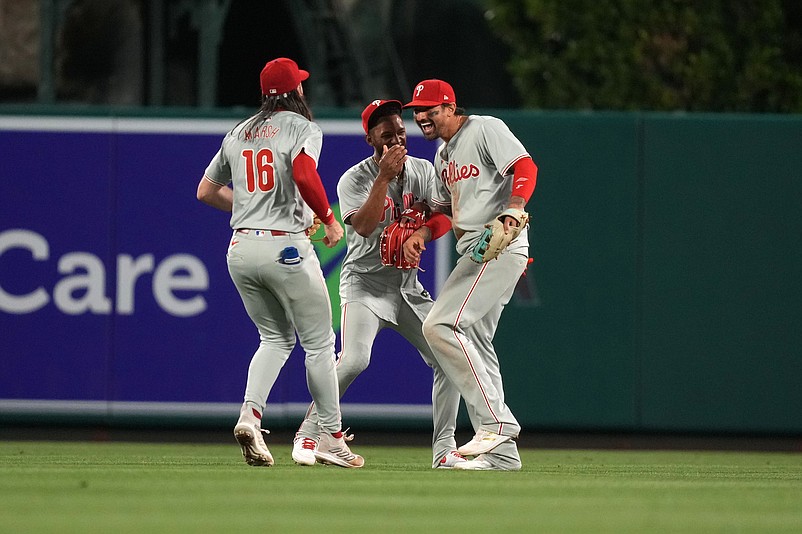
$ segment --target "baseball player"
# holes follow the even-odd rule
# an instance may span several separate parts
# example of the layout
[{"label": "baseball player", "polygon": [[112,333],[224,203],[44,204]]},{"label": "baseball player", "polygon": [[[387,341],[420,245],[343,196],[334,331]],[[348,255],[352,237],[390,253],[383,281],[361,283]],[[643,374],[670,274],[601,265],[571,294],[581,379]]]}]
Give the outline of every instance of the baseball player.
[{"label": "baseball player", "polygon": [[[537,168],[524,147],[501,120],[488,116],[466,115],[462,108],[457,107],[454,91],[448,83],[434,78],[418,83],[406,108],[413,108],[415,120],[427,140],[443,140],[435,155],[436,185],[431,201],[433,209],[451,216],[460,256],[424,323],[423,330],[439,364],[459,390],[473,418],[475,437],[457,451],[474,459],[454,466],[459,469],[486,470],[516,470],[522,467],[515,440],[521,427],[505,402],[499,363],[492,342],[501,314],[528,262],[528,238],[525,230],[509,244],[497,258],[479,264],[471,256],[488,224],[508,208],[522,211],[535,188]],[[408,261],[417,261],[426,241],[435,237],[424,227],[415,231],[403,245]],[[501,221],[505,233],[518,224],[514,218],[503,216]]]},{"label": "baseball player", "polygon": [[235,126],[225,137],[219,150],[209,164],[198,186],[197,198],[212,206],[232,213],[230,223],[233,230],[227,253],[229,273],[260,336],[260,344],[250,362],[244,400],[234,432],[246,462],[254,466],[270,466],[275,462],[263,439],[261,424],[267,398],[279,373],[295,345],[296,334],[305,352],[305,365],[309,391],[318,408],[322,439],[314,455],[319,462],[346,467],[362,467],[365,459],[352,453],[343,439],[334,353],[335,338],[331,324],[330,302],[320,264],[306,231],[313,223],[313,211],[325,226],[324,244],[332,248],[345,234],[332,212],[316,168],[322,144],[322,131],[311,120],[311,113],[304,98],[302,82],[310,75],[289,58],[278,58],[267,63],[261,73],[262,105],[256,114]]},{"label": "baseball player", "polygon": [[[423,336],[422,324],[432,305],[432,300],[417,278],[417,268],[405,269],[383,266],[380,257],[380,237],[384,229],[399,217],[402,211],[413,207],[426,209],[435,177],[433,167],[430,162],[407,155],[405,127],[401,115],[401,102],[394,100],[375,100],[361,113],[367,143],[374,148],[374,153],[345,172],[339,181],[337,190],[346,230],[348,249],[342,265],[340,282],[342,339],[340,356],[336,367],[341,395],[369,364],[372,346],[379,331],[385,328],[395,329],[418,349],[426,363],[433,368],[433,467],[450,468],[467,460],[456,452],[455,429],[460,394],[440,368]],[[314,451],[318,434],[319,406],[313,403],[299,429],[294,442],[293,457],[297,464],[310,465],[315,463]],[[438,237],[452,228],[448,218],[436,213],[425,223],[431,234]]]}]

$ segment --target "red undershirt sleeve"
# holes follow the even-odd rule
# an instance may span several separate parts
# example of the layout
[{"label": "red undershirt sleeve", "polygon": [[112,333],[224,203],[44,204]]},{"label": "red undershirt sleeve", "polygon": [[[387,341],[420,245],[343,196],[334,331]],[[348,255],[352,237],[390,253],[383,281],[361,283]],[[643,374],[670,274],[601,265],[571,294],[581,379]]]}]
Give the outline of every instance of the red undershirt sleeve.
[{"label": "red undershirt sleeve", "polygon": [[303,151],[293,160],[293,177],[298,187],[301,196],[304,200],[321,220],[324,224],[328,225],[335,221],[334,215],[330,207],[324,187],[316,168],[315,161]]},{"label": "red undershirt sleeve", "polygon": [[437,239],[449,231],[452,227],[451,222],[445,214],[438,212],[433,212],[430,218],[424,225],[430,229],[432,235],[431,239],[433,240]]},{"label": "red undershirt sleeve", "polygon": [[525,202],[529,200],[536,186],[537,174],[537,167],[533,160],[527,157],[516,162],[514,166],[514,175],[512,196],[518,196],[524,198]]}]

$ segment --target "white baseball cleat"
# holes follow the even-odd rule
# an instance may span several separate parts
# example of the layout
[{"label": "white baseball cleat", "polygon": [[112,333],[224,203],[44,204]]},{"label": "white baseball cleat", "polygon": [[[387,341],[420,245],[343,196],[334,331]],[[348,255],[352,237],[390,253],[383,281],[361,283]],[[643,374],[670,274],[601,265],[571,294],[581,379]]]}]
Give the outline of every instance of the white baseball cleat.
[{"label": "white baseball cleat", "polygon": [[459,452],[455,451],[449,451],[437,464],[436,468],[445,469],[451,469],[458,468],[456,464],[461,464],[467,462],[468,460],[462,456]]},{"label": "white baseball cleat", "polygon": [[471,441],[458,448],[458,452],[465,456],[476,456],[490,451],[503,443],[512,439],[511,436],[504,436],[483,429],[479,429]]},{"label": "white baseball cleat", "polygon": [[268,434],[268,430],[263,430],[254,423],[244,422],[239,422],[234,429],[234,435],[241,447],[243,456],[247,464],[253,466],[264,466],[269,467],[274,464],[274,460],[265,443],[263,437],[263,433]]},{"label": "white baseball cleat", "polygon": [[462,470],[502,470],[494,466],[481,455],[476,458],[472,460],[468,460],[454,465],[453,469]]},{"label": "white baseball cleat", "polygon": [[343,437],[336,438],[326,431],[321,436],[317,448],[314,453],[316,460],[323,464],[334,465],[349,468],[361,468],[364,464],[364,458],[351,452]]},{"label": "white baseball cleat", "polygon": [[317,445],[317,441],[312,438],[296,434],[293,443],[292,458],[296,464],[304,466],[311,466],[316,463],[315,452]]}]

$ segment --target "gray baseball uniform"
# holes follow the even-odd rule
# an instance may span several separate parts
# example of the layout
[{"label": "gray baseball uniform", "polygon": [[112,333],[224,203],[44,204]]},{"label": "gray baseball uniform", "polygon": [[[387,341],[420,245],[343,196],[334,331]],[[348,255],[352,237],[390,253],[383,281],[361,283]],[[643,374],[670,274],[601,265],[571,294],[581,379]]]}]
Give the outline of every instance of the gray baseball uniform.
[{"label": "gray baseball uniform", "polygon": [[234,230],[227,252],[228,269],[249,315],[260,333],[260,345],[250,363],[244,401],[255,406],[263,413],[267,397],[296,342],[296,334],[306,354],[305,363],[310,392],[320,412],[320,426],[331,434],[340,430],[339,394],[334,364],[334,344],[329,297],[319,261],[305,230],[313,223],[313,213],[301,197],[293,177],[292,162],[302,150],[317,163],[322,144],[322,133],[318,126],[297,113],[280,110],[258,128],[245,132],[243,122],[226,135],[219,150],[205,171],[206,178],[219,186],[233,183],[234,194],[231,225]]},{"label": "gray baseball uniform", "polygon": [[[517,281],[526,267],[528,252],[528,237],[525,231],[495,260],[479,265],[470,259],[470,252],[484,229],[484,225],[500,214],[508,205],[513,188],[511,172],[516,161],[528,156],[526,149],[502,121],[494,117],[471,115],[455,135],[438,149],[434,160],[438,178],[432,200],[432,207],[450,208],[454,227],[464,232],[456,246],[460,258],[444,285],[423,326],[425,335],[440,365],[462,394],[469,411],[474,413],[476,430],[482,429],[506,436],[517,437],[521,427],[504,401],[504,391],[497,357],[492,342],[503,309],[510,299]],[[509,440],[484,455],[490,463],[501,469],[520,469],[520,458],[514,441]]]},{"label": "gray baseball uniform", "polygon": [[[431,162],[409,156],[405,165],[402,179],[392,181],[388,188],[383,218],[369,237],[364,238],[350,227],[349,219],[366,202],[380,169],[373,157],[367,158],[344,173],[338,184],[338,195],[343,219],[346,223],[347,252],[343,261],[340,280],[342,348],[337,366],[337,373],[341,395],[368,365],[375,336],[384,328],[394,329],[407,339],[420,353],[425,362],[433,369],[434,381],[432,394],[433,414],[433,468],[446,453],[457,449],[454,435],[459,402],[459,392],[447,378],[434,357],[422,333],[422,323],[432,306],[432,300],[417,278],[417,269],[403,270],[381,265],[379,243],[382,230],[396,219],[402,211],[418,201],[429,201],[435,176]],[[317,435],[316,410],[313,404],[299,430],[302,435],[313,437]]]}]

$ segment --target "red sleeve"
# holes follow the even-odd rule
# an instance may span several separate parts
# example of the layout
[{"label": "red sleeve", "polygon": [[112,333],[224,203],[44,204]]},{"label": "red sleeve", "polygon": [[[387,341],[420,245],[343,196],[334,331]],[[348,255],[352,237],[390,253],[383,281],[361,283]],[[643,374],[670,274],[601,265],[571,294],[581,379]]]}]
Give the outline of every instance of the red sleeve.
[{"label": "red sleeve", "polygon": [[535,189],[537,177],[537,167],[533,160],[527,157],[516,162],[514,166],[514,174],[512,196],[518,196],[523,198],[527,202]]},{"label": "red sleeve", "polygon": [[433,212],[429,220],[423,225],[429,228],[432,234],[432,240],[437,239],[449,231],[452,227],[451,222],[445,214],[438,212]]},{"label": "red sleeve", "polygon": [[334,220],[334,215],[330,207],[325,190],[323,186],[319,175],[316,169],[315,161],[303,151],[293,160],[293,176],[302,198],[318,216],[325,225],[331,224]]}]

